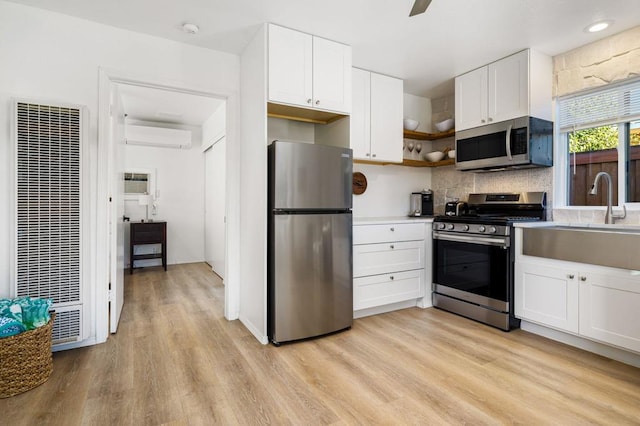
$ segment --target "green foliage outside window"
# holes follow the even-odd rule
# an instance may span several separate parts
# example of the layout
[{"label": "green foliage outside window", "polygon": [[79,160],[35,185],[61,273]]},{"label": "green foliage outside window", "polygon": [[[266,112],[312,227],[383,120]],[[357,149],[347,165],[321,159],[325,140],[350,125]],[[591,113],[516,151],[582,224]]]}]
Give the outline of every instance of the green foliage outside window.
[{"label": "green foliage outside window", "polygon": [[[616,148],[618,144],[618,126],[612,125],[586,129],[569,133],[569,152],[574,153],[596,151],[600,150]],[[640,145],[640,128],[631,129],[630,136],[630,145]]]},{"label": "green foliage outside window", "polygon": [[573,132],[569,134],[569,153],[585,152],[616,148],[618,144],[618,126],[603,126],[601,127],[591,128]]}]

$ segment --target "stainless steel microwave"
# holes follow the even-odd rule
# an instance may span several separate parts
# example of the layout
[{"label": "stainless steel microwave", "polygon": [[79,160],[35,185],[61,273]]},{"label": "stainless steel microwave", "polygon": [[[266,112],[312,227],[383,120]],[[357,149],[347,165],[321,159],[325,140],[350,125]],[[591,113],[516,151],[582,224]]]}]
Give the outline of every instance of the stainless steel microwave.
[{"label": "stainless steel microwave", "polygon": [[466,171],[492,171],[505,169],[539,167],[548,167],[553,165],[553,122],[528,116],[514,119],[457,132],[455,137],[456,169]]}]

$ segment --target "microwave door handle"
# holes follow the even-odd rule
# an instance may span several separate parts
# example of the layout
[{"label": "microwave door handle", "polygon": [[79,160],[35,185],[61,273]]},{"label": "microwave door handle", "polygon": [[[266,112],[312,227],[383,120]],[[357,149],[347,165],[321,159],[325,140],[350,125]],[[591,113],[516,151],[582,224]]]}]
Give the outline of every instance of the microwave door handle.
[{"label": "microwave door handle", "polygon": [[510,142],[512,126],[512,124],[509,124],[507,128],[506,135],[505,143],[507,158],[508,156],[509,161],[512,161],[513,159],[511,151]]}]

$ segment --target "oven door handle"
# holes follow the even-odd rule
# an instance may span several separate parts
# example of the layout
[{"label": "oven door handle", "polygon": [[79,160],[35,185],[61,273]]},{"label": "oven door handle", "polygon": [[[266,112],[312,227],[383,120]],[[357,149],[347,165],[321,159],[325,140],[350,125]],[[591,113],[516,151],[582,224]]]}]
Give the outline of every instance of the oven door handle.
[{"label": "oven door handle", "polygon": [[505,248],[510,247],[510,242],[509,238],[490,237],[474,236],[464,235],[460,235],[448,233],[433,232],[433,239],[436,239],[445,241],[462,242],[483,245],[495,246],[499,246]]}]

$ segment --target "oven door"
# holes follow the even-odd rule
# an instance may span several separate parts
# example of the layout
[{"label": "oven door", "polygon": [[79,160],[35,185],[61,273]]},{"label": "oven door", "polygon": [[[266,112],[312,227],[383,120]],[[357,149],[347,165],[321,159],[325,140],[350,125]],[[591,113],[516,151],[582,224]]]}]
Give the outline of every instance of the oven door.
[{"label": "oven door", "polygon": [[433,274],[434,292],[456,298],[504,312],[509,311],[510,243],[509,236],[502,237],[476,236],[434,231],[433,236],[433,255],[434,265]]}]

